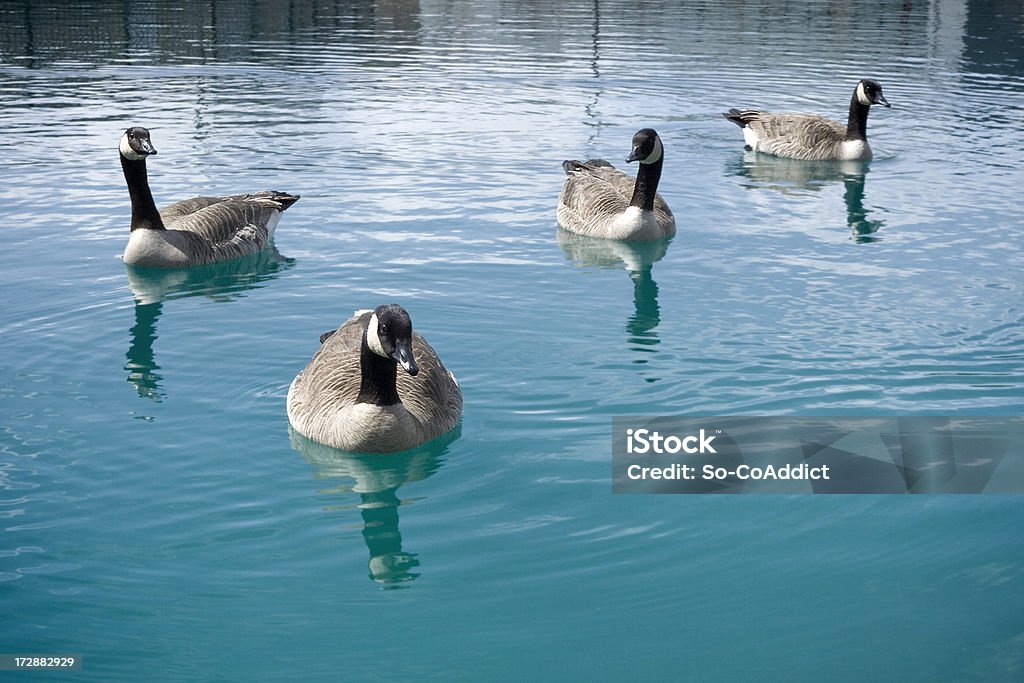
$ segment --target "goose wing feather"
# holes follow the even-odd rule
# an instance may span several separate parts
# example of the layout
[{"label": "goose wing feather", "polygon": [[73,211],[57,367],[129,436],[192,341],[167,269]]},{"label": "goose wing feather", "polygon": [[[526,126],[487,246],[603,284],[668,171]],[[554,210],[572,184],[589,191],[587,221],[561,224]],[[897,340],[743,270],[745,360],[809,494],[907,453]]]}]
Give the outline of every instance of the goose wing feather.
[{"label": "goose wing feather", "polygon": [[595,159],[584,162],[568,161],[563,165],[568,175],[563,186],[560,202],[571,214],[581,216],[617,215],[625,211],[632,196],[635,179],[603,160]]},{"label": "goose wing feather", "polygon": [[335,331],[321,335],[322,346],[294,380],[289,402],[295,406],[295,412],[304,415],[307,422],[318,422],[326,419],[340,407],[354,404],[360,390],[360,354],[362,334],[371,314],[367,313],[347,320]]},{"label": "goose wing feather", "polygon": [[188,216],[200,210],[225,201],[229,197],[217,196],[199,196],[180,201],[160,209],[160,216],[163,221],[165,226],[169,225],[180,219]]},{"label": "goose wing feather", "polygon": [[671,210],[661,196],[662,195],[656,193],[654,205],[654,210],[658,223],[663,226],[668,225],[672,225],[672,235],[675,231],[675,222],[674,215]]},{"label": "goose wing feather", "polygon": [[419,373],[414,377],[399,368],[397,380],[397,389],[404,405],[420,422],[430,439],[445,433],[455,426],[462,412],[462,394],[454,375],[446,368],[433,348],[424,338],[414,331],[413,336],[413,355],[419,367]]},{"label": "goose wing feather", "polygon": [[185,233],[190,261],[197,263],[232,259],[260,251],[268,245],[276,222],[274,218],[298,198],[294,196],[273,192],[218,197],[202,196],[180,201],[161,210],[161,217],[168,229]]}]

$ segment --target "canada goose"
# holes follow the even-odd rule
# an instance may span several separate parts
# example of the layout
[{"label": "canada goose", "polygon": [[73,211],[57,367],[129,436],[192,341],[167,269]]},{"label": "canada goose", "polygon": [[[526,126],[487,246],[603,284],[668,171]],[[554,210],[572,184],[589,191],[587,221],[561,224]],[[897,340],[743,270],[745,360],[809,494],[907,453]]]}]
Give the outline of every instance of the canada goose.
[{"label": "canada goose", "polygon": [[584,235],[609,239],[630,240],[650,240],[675,236],[676,228],[674,215],[657,191],[663,164],[663,145],[657,133],[649,128],[638,131],[632,138],[633,148],[626,162],[639,161],[639,168],[635,180],[600,158],[587,161],[566,160],[562,164],[567,176],[560,195],[557,216],[559,225],[565,230]]},{"label": "canada goose", "polygon": [[[293,429],[312,440],[343,450],[363,452],[388,452],[406,450],[445,434],[457,424],[462,411],[462,395],[459,385],[424,338],[414,331],[408,313],[398,304],[387,304],[370,311],[359,311],[336,330],[321,336],[322,346],[291,384],[287,399],[287,413]],[[402,364],[405,373],[397,373],[397,364]]]},{"label": "canada goose", "polygon": [[882,92],[880,84],[873,80],[865,79],[858,82],[851,99],[848,120],[845,127],[840,122],[814,115],[781,113],[775,114],[753,110],[731,109],[722,115],[741,127],[748,149],[777,156],[805,160],[867,160],[872,158],[872,151],[867,141],[866,126],[870,105],[877,104],[890,107]]},{"label": "canada goose", "polygon": [[154,202],[147,178],[146,158],[157,153],[151,142],[149,130],[142,127],[130,127],[122,136],[119,147],[121,161],[131,200],[132,210],[130,238],[123,254],[125,263],[146,267],[167,268],[181,268],[237,258],[260,251],[268,245],[282,212],[298,200],[299,196],[274,191],[228,196],[200,196],[178,202],[158,211]]}]

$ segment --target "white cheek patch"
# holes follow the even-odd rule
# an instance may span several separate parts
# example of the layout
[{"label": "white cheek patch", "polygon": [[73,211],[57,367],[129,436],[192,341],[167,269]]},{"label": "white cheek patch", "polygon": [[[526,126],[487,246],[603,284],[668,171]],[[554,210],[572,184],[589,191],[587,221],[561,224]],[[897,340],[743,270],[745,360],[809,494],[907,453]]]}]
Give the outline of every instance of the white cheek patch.
[{"label": "white cheek patch", "polygon": [[146,158],[145,156],[139,154],[131,148],[127,133],[122,136],[119,146],[119,150],[122,156],[130,160],[135,161]]},{"label": "white cheek patch", "polygon": [[641,163],[648,164],[654,163],[663,157],[663,147],[660,138],[655,138],[655,143],[651,154],[646,158],[641,161]]},{"label": "white cheek patch", "polygon": [[378,334],[378,329],[379,323],[375,312],[371,317],[369,321],[366,334],[368,347],[377,355],[387,358],[389,356],[384,349]]},{"label": "white cheek patch", "polygon": [[859,82],[856,92],[858,100],[861,104],[870,106],[872,103],[870,99],[868,98],[864,89],[864,84]]}]

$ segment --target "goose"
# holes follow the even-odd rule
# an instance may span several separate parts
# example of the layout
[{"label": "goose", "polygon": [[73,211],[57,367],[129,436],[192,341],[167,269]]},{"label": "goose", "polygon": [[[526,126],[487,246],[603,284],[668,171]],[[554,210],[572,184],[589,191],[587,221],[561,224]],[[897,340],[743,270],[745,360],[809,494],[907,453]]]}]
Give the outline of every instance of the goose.
[{"label": "goose", "polygon": [[619,240],[650,240],[672,237],[676,232],[675,218],[664,200],[657,192],[663,164],[663,145],[656,131],[647,127],[634,134],[632,141],[633,148],[626,162],[639,161],[639,169],[635,180],[605,160],[595,159],[586,161],[566,160],[562,165],[567,176],[560,195],[557,216],[558,223],[565,230],[582,235]]},{"label": "goose", "polygon": [[[347,451],[366,452],[390,452],[407,450],[447,433],[459,422],[462,409],[462,394],[458,383],[426,340],[413,330],[409,314],[399,304],[385,304],[371,311],[358,311],[337,329],[321,336],[322,346],[291,384],[287,398],[287,415],[294,430],[314,441]],[[397,373],[399,363],[405,372]]]},{"label": "goose", "polygon": [[871,104],[880,104],[887,108],[891,106],[883,95],[881,85],[874,80],[864,79],[858,82],[851,99],[847,124],[816,115],[780,113],[776,114],[753,110],[739,110],[734,108],[723,114],[725,118],[740,126],[748,149],[781,157],[805,160],[868,160],[872,158],[872,151],[867,141],[866,126]]},{"label": "goose", "polygon": [[119,148],[122,167],[129,191],[132,209],[130,236],[123,255],[124,261],[131,265],[159,268],[182,268],[237,258],[260,251],[268,245],[282,212],[298,200],[300,196],[273,191],[226,196],[200,196],[178,202],[158,211],[148,183],[146,158],[157,153],[146,128],[135,126],[127,129],[121,138]]}]

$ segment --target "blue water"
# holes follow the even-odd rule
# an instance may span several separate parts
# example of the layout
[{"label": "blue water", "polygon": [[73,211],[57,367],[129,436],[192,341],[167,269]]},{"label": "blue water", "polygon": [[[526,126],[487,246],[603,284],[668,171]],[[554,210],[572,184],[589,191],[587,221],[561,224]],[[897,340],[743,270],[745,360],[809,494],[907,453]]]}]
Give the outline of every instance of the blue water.
[{"label": "blue water", "polygon": [[[1024,17],[1018,2],[854,3],[456,3],[367,1],[328,7],[298,0],[283,6],[237,0],[185,6],[146,2],[0,4],[0,301],[0,652],[82,653],[86,668],[75,674],[34,674],[32,680],[714,680],[1019,680],[1024,678],[1024,500],[1018,496],[612,496],[610,422],[613,415],[1020,415],[1024,406],[1024,223],[1021,219]],[[458,433],[420,450],[384,458],[342,454],[290,435],[284,408],[287,387],[318,347],[318,337],[359,308],[400,301],[464,387],[465,413]],[[303,195],[279,224],[275,251],[231,264],[173,273],[134,272],[119,261],[128,233],[129,204],[115,146],[127,125],[147,125],[160,152],[148,165],[158,205],[197,194],[274,188]],[[633,131],[656,127],[667,149],[661,191],[677,216],[680,234],[669,244],[643,247],[564,239],[553,219],[565,159],[602,156],[623,167]],[[740,131],[719,114],[736,105],[844,116],[854,83],[868,75],[880,81],[893,107],[872,111],[867,130],[877,157],[863,168],[801,165],[744,153]]]}]

